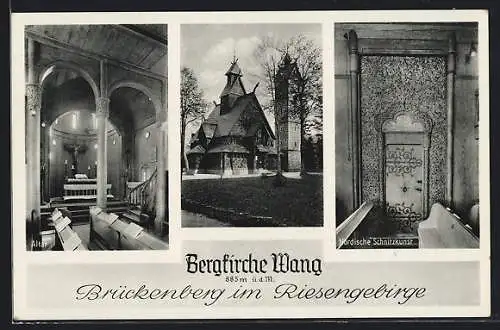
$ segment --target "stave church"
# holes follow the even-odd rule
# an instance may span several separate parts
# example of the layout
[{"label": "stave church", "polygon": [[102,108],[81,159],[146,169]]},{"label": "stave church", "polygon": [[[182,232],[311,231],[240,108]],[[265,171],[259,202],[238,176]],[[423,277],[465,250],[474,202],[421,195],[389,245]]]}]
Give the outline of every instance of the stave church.
[{"label": "stave church", "polygon": [[289,55],[285,53],[278,66],[275,81],[275,93],[278,118],[278,136],[274,132],[265,115],[255,91],[258,84],[248,93],[242,81],[243,73],[235,58],[226,72],[226,84],[222,90],[219,103],[214,102],[214,108],[192,136],[189,145],[189,149],[186,153],[193,173],[205,173],[225,175],[251,174],[277,169],[278,165],[277,159],[278,155],[275,141],[279,141],[280,151],[281,169],[286,172],[299,171],[301,167],[301,137],[300,120],[292,108],[297,106],[294,97],[294,85],[300,77],[296,62],[292,61]]},{"label": "stave church", "polygon": [[479,248],[479,218],[479,78],[478,23],[399,24],[335,24],[335,127],[337,247],[346,249],[363,248]]},{"label": "stave church", "polygon": [[119,250],[149,250],[168,249],[167,162],[167,25],[38,25],[25,27],[25,62],[26,84],[25,102],[26,144],[26,235],[27,251]]}]

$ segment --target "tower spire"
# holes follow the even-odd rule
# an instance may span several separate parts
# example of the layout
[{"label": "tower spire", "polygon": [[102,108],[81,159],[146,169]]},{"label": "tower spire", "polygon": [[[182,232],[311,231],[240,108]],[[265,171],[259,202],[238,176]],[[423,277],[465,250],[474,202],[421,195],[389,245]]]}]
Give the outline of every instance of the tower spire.
[{"label": "tower spire", "polygon": [[225,113],[229,112],[235,101],[241,96],[245,95],[246,93],[245,89],[241,80],[242,74],[240,69],[237,63],[237,59],[235,55],[233,55],[233,60],[229,68],[225,74],[227,76],[227,80],[226,85],[223,90],[221,94],[221,106],[220,113],[221,115]]}]

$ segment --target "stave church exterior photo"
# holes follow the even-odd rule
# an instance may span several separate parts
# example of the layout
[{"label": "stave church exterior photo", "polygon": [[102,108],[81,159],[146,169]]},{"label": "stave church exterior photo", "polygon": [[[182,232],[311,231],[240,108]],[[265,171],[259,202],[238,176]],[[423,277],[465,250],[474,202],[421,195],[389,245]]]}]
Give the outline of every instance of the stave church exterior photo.
[{"label": "stave church exterior photo", "polygon": [[167,108],[167,25],[38,25],[25,27],[26,113],[26,170],[27,182],[26,229],[28,250],[99,250],[168,249],[168,239],[166,130]]}]

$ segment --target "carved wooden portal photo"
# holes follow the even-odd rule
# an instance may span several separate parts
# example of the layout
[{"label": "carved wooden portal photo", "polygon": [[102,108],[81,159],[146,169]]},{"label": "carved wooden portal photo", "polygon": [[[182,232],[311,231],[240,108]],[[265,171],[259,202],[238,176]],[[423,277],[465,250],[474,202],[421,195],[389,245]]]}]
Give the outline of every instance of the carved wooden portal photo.
[{"label": "carved wooden portal photo", "polygon": [[28,251],[125,250],[168,250],[167,163],[166,125],[167,113],[167,25],[26,25],[24,33],[25,48],[26,92],[26,170],[27,174],[26,245]]},{"label": "carved wooden portal photo", "polygon": [[477,137],[478,121],[478,80],[477,23],[393,24],[349,24],[335,24],[335,54],[336,204],[337,248],[350,249],[365,248],[479,248],[479,142]]},{"label": "carved wooden portal photo", "polygon": [[322,62],[321,24],[194,24],[181,26],[181,153],[178,158],[182,165],[182,227],[298,227],[323,225],[323,197]]}]

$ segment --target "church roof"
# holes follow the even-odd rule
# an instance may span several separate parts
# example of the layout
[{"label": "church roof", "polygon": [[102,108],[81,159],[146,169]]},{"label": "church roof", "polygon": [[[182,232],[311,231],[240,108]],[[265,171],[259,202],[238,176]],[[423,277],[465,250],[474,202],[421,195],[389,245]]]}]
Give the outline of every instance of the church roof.
[{"label": "church roof", "polygon": [[[230,135],[231,130],[237,122],[241,115],[247,108],[253,104],[254,106],[261,115],[261,119],[264,123],[271,137],[276,138],[259,103],[254,93],[248,93],[238,98],[229,112],[228,112],[220,116],[220,105],[216,105],[205,121],[202,125],[205,135],[209,138],[226,136]],[[255,133],[257,125],[253,125],[242,135],[246,136],[250,136]],[[209,135],[208,132],[211,132],[215,124],[216,126],[215,130],[213,130],[213,134]]]},{"label": "church roof", "polygon": [[200,145],[196,145],[195,147],[187,151],[186,154],[205,154],[206,150]]},{"label": "church roof", "polygon": [[240,95],[244,95],[246,92],[243,84],[240,77],[231,82],[228,82],[221,93],[220,97],[230,94]]},{"label": "church roof", "polygon": [[217,123],[205,122],[202,124],[202,128],[206,138],[212,138],[214,135],[215,131],[217,127]]},{"label": "church roof", "polygon": [[217,104],[207,118],[204,123],[218,124],[217,123],[217,119],[220,115],[220,104]]},{"label": "church roof", "polygon": [[231,110],[223,115],[219,115],[217,122],[217,127],[215,132],[215,136],[228,136],[232,128],[238,120],[243,112],[252,101],[250,94],[248,94],[238,98],[235,102]]},{"label": "church roof", "polygon": [[241,70],[237,63],[237,60],[236,60],[232,62],[230,67],[225,74],[226,75],[234,74],[235,75],[242,76]]},{"label": "church roof", "polygon": [[[222,94],[230,93],[237,96],[229,109],[221,114],[221,104],[216,104],[212,111],[201,125],[200,130],[208,140],[219,137],[231,136],[250,137],[255,135],[258,129],[264,125],[267,132],[274,140],[275,136],[270,126],[257,98],[254,92],[246,93],[241,80],[241,71],[235,60],[233,61],[229,69],[226,73],[228,80]],[[208,141],[209,146],[207,147],[209,153],[218,152],[238,152],[249,153],[244,146],[231,147],[227,146],[226,147],[218,146],[210,148],[210,141]],[[237,124],[240,122],[248,123],[248,119],[252,121],[248,124]],[[246,112],[249,116],[242,118]]]},{"label": "church roof", "polygon": [[221,93],[220,97],[230,94],[237,95],[245,95],[246,93],[241,77],[242,76],[241,71],[237,63],[237,59],[231,63],[231,65],[225,74],[228,77],[226,85]]}]

